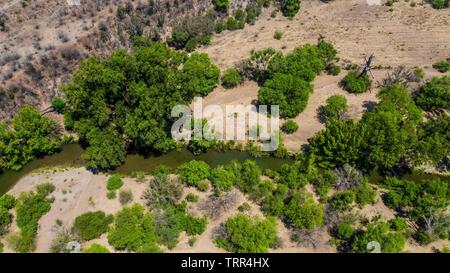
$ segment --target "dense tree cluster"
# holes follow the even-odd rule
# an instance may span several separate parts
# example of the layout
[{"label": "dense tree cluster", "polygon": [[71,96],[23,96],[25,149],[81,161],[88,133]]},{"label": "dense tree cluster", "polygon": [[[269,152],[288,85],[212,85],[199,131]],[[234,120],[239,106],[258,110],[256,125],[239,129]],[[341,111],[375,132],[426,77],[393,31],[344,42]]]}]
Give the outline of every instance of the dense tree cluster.
[{"label": "dense tree cluster", "polygon": [[416,128],[422,118],[422,112],[415,104],[405,87],[398,85],[393,85],[383,88],[378,95],[380,102],[373,111],[366,112],[360,122],[332,120],[327,123],[325,130],[318,134],[310,140],[310,149],[317,157],[320,166],[327,168],[332,168],[336,166],[341,166],[347,163],[366,168],[372,168],[376,167],[387,168],[392,168],[403,160],[407,160],[409,155],[415,153],[417,142]]},{"label": "dense tree cluster", "polygon": [[8,169],[19,170],[28,162],[35,158],[54,153],[59,149],[61,143],[60,138],[59,129],[56,122],[46,117],[42,116],[38,110],[31,106],[24,106],[10,123],[0,122],[0,169]]},{"label": "dense tree cluster", "polygon": [[208,94],[218,83],[220,71],[210,60],[206,54],[194,53],[189,57],[183,52],[177,52],[159,43],[154,43],[149,46],[136,48],[134,52],[129,54],[124,51],[117,51],[104,61],[94,57],[90,58],[80,64],[78,71],[73,76],[73,80],[62,87],[66,97],[65,122],[66,128],[77,132],[80,138],[80,142],[88,147],[83,157],[88,168],[102,170],[117,167],[123,162],[127,151],[131,149],[143,153],[167,151],[174,147],[174,142],[170,136],[170,127],[172,123],[171,110],[174,105],[185,104],[192,100],[194,96],[203,96]]},{"label": "dense tree cluster", "polygon": [[242,69],[246,73],[254,76],[256,80],[262,82],[262,86],[258,94],[258,103],[262,105],[279,105],[280,109],[280,115],[283,117],[294,117],[304,110],[307,104],[309,96],[313,89],[310,83],[316,76],[327,67],[327,65],[335,59],[337,53],[333,46],[325,41],[323,37],[320,37],[317,45],[306,45],[298,47],[288,54],[277,53],[270,49],[265,51],[253,52],[250,58]]}]

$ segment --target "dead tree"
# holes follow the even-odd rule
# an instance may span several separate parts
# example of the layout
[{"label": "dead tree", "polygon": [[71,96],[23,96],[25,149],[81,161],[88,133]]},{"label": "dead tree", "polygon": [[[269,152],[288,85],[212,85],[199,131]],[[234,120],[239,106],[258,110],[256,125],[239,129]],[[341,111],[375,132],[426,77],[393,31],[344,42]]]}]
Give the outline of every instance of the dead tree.
[{"label": "dead tree", "polygon": [[375,58],[374,54],[372,53],[370,56],[365,58],[364,61],[364,62],[361,67],[361,72],[358,77],[363,77],[361,76],[366,75],[370,74],[372,77],[373,79],[372,69],[372,65],[371,67],[374,58]]}]

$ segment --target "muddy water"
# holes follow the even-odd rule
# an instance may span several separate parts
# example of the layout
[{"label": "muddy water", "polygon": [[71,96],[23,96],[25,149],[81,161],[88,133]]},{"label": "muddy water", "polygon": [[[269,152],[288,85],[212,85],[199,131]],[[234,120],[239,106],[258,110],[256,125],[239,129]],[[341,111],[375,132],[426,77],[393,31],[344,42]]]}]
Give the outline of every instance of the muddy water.
[{"label": "muddy water", "polygon": [[[255,160],[262,169],[269,168],[275,170],[279,169],[284,163],[290,162],[290,160],[283,160],[270,157],[254,158],[245,152],[233,151],[220,152],[216,151],[210,151],[199,156],[193,156],[186,148],[179,151],[172,151],[163,155],[146,157],[138,155],[128,155],[124,164],[115,171],[121,173],[128,175],[136,171],[152,172],[158,166],[162,164],[166,165],[172,168],[176,168],[181,164],[189,161],[193,159],[202,160],[206,162],[213,167],[218,165],[225,164],[233,160],[243,161],[247,159]],[[63,146],[62,151],[59,153],[34,160],[26,165],[21,171],[6,171],[0,175],[0,194],[3,194],[13,187],[21,178],[34,171],[45,167],[72,166],[83,166],[82,154],[84,150],[77,144],[68,144]]]}]

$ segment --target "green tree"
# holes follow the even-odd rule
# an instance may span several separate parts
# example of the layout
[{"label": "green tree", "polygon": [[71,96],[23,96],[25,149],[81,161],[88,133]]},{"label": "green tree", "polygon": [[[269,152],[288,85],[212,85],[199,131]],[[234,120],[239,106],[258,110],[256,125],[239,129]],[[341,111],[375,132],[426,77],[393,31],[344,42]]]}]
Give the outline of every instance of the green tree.
[{"label": "green tree", "polygon": [[222,85],[226,88],[231,88],[237,86],[241,81],[241,77],[237,70],[233,68],[230,68],[225,71],[222,77]]},{"label": "green tree", "polygon": [[213,2],[216,10],[220,12],[226,13],[228,10],[229,4],[229,0],[214,0]]},{"label": "green tree", "polygon": [[270,247],[276,242],[276,228],[277,226],[276,219],[272,217],[268,217],[267,219],[261,219],[258,217],[251,217],[243,214],[239,214],[234,217],[228,219],[225,226],[225,234],[216,239],[215,243],[220,247],[230,252],[243,253],[262,253],[267,252]]},{"label": "green tree", "polygon": [[95,212],[89,212],[81,215],[76,218],[75,219],[73,227],[73,231],[80,236],[81,239],[87,241],[100,237],[103,233],[107,232],[109,224],[112,223],[113,219],[112,215],[107,215],[101,211],[97,211]]},{"label": "green tree", "polygon": [[342,115],[348,111],[348,106],[346,97],[341,95],[335,95],[328,98],[325,105],[322,110],[322,114],[326,120],[333,119],[338,119],[342,117]]},{"label": "green tree", "polygon": [[227,169],[223,166],[219,166],[211,170],[211,172],[210,179],[214,188],[214,191],[216,195],[220,195],[221,192],[231,190],[234,183],[235,177],[234,172],[233,174],[232,170]]},{"label": "green tree", "polygon": [[282,0],[281,3],[281,9],[283,13],[284,16],[291,18],[295,16],[298,12],[300,9],[300,0]]},{"label": "green tree", "polygon": [[294,195],[286,205],[284,210],[284,214],[289,222],[291,224],[295,227],[303,229],[313,229],[322,225],[324,221],[324,210],[323,205],[315,203],[311,195],[301,192]]},{"label": "green tree", "polygon": [[423,109],[429,111],[440,109],[450,109],[450,76],[444,76],[442,77],[434,77],[421,88],[419,94],[416,98],[416,103]]},{"label": "green tree", "polygon": [[369,90],[369,89],[371,85],[371,81],[368,75],[366,74],[361,74],[357,72],[359,71],[351,71],[342,79],[341,83],[342,87],[347,91],[353,93],[363,93]]},{"label": "green tree", "polygon": [[297,123],[293,120],[286,120],[288,121],[284,122],[281,128],[282,131],[287,134],[291,134],[295,133],[298,129],[299,127]]},{"label": "green tree", "polygon": [[180,177],[180,179],[184,182],[189,186],[194,186],[198,187],[201,182],[206,179],[210,177],[210,168],[208,164],[203,161],[193,160],[191,161],[183,164],[178,167],[177,172]]}]

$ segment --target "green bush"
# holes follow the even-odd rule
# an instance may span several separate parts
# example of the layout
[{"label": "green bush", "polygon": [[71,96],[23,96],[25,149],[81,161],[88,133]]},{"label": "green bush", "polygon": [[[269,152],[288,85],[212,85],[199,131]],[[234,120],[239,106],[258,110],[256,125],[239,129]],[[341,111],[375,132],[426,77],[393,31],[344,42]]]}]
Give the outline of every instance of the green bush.
[{"label": "green bush", "polygon": [[107,182],[107,190],[110,191],[115,191],[121,188],[123,185],[124,184],[123,181],[119,175],[115,174],[110,177]]},{"label": "green bush", "polygon": [[434,77],[421,88],[419,94],[416,98],[416,102],[418,106],[425,110],[430,111],[440,109],[450,109],[450,76],[444,76],[442,77]]},{"label": "green bush", "polygon": [[289,222],[291,224],[295,227],[303,229],[313,229],[322,225],[324,221],[324,209],[323,205],[316,203],[309,194],[303,193],[299,193],[294,195],[284,208],[284,214]]},{"label": "green bush", "polygon": [[330,65],[326,68],[328,73],[329,74],[335,76],[339,75],[341,71],[341,67],[337,65],[333,64]]},{"label": "green bush", "polygon": [[88,241],[100,237],[103,233],[107,232],[109,224],[112,223],[113,219],[112,215],[107,215],[101,211],[97,211],[95,212],[89,212],[81,215],[76,218],[74,223],[73,228],[74,233],[78,234],[82,240]]},{"label": "green bush", "polygon": [[216,10],[220,12],[226,13],[228,10],[229,4],[229,0],[214,0],[213,2]]},{"label": "green bush", "polygon": [[300,0],[282,0],[281,3],[281,10],[284,16],[291,18],[295,16],[298,12],[300,9]]},{"label": "green bush", "polygon": [[268,217],[267,219],[260,219],[258,216],[250,217],[243,214],[239,214],[228,219],[225,226],[225,234],[217,238],[215,242],[218,246],[230,252],[239,253],[262,253],[267,252],[270,247],[276,242],[276,219],[272,217]]},{"label": "green bush", "polygon": [[279,31],[275,31],[273,37],[275,38],[273,39],[280,40],[283,36],[283,32]]},{"label": "green bush", "polygon": [[114,199],[118,196],[117,195],[116,191],[108,191],[107,194],[107,198],[110,200]]},{"label": "green bush", "polygon": [[237,20],[233,17],[228,17],[225,24],[226,24],[226,28],[231,31],[236,30],[240,28],[239,21]]},{"label": "green bush", "polygon": [[173,179],[169,178],[166,174],[159,173],[154,175],[153,179],[149,185],[148,190],[144,194],[144,198],[146,201],[146,205],[151,209],[158,209],[164,207],[168,205],[173,205],[178,202],[181,197],[182,191],[182,186],[177,179]]},{"label": "green bush", "polygon": [[1,236],[7,233],[8,230],[11,223],[12,223],[13,215],[9,213],[9,211],[5,208],[4,207],[0,207],[0,236]]},{"label": "green bush", "polygon": [[333,119],[339,119],[342,115],[348,111],[348,106],[346,97],[342,95],[335,95],[328,98],[325,105],[322,110],[322,114],[326,120]]},{"label": "green bush", "polygon": [[194,203],[198,202],[199,198],[198,195],[192,194],[194,193],[189,193],[188,195],[187,193],[186,200],[187,202],[191,202]]},{"label": "green bush", "polygon": [[235,176],[233,172],[230,170],[222,166],[219,166],[211,170],[210,180],[214,188],[214,191],[216,195],[220,195],[222,191],[227,191],[231,190],[235,180]]},{"label": "green bush", "polygon": [[299,128],[298,124],[293,120],[286,120],[288,121],[284,122],[281,128],[282,131],[287,134],[292,134],[296,132]]},{"label": "green bush", "polygon": [[371,85],[371,81],[368,75],[366,74],[361,74],[356,71],[351,71],[342,79],[341,84],[346,91],[353,93],[363,93],[369,90],[369,89]]},{"label": "green bush", "polygon": [[256,162],[251,160],[247,160],[242,164],[236,165],[237,169],[233,170],[236,178],[236,183],[242,191],[246,192],[250,192],[254,187],[260,183],[261,179],[262,171],[256,163]]},{"label": "green bush", "polygon": [[203,161],[193,160],[191,161],[183,164],[178,167],[177,172],[183,182],[187,184],[189,186],[193,186],[198,187],[201,181],[210,177],[210,168],[208,164]]},{"label": "green bush", "polygon": [[434,68],[439,71],[439,72],[444,73],[448,71],[450,71],[450,59],[442,61],[440,61],[434,64],[433,63],[433,68]]},{"label": "green bush", "polygon": [[83,253],[110,253],[110,251],[106,247],[96,243],[93,244],[87,248],[83,250]]},{"label": "green bush", "polygon": [[237,86],[241,81],[241,77],[237,70],[233,68],[230,68],[225,71],[222,77],[222,85],[226,88],[231,88]]},{"label": "green bush", "polygon": [[35,108],[31,106],[24,106],[19,111],[17,115],[12,119],[10,123],[0,122],[0,169],[6,169],[19,170],[27,163],[36,157],[40,157],[45,155],[52,154],[58,150],[61,144],[59,131],[57,123],[53,120],[44,116]]},{"label": "green bush", "polygon": [[136,204],[131,207],[125,207],[115,215],[113,225],[108,233],[108,241],[111,246],[118,250],[125,250],[139,252],[162,252],[158,245],[158,241],[153,224],[153,218],[150,213],[146,213],[144,207]]},{"label": "green bush", "polygon": [[46,196],[53,192],[55,190],[55,186],[51,183],[41,183],[43,184],[38,184],[36,187],[37,193]]},{"label": "green bush", "polygon": [[332,198],[330,202],[330,205],[335,209],[340,212],[343,212],[349,210],[352,206],[354,202],[356,197],[354,192],[350,190],[349,190],[341,192],[337,192]]},{"label": "green bush", "polygon": [[13,208],[15,206],[16,202],[16,198],[14,196],[7,194],[5,194],[0,197],[0,207],[4,208],[8,210]]},{"label": "green bush", "polygon": [[35,237],[37,233],[38,226],[38,222],[42,216],[50,210],[52,201],[44,195],[40,193],[26,192],[21,194],[17,200],[16,207],[16,221],[17,225],[21,230],[20,236],[16,238],[15,251],[20,252],[28,252],[33,250],[35,246]]},{"label": "green bush", "polygon": [[284,74],[276,73],[272,79],[267,80],[259,91],[258,96],[258,103],[261,105],[279,105],[280,115],[282,117],[295,117],[305,109],[308,101],[309,96],[312,91],[311,85],[300,78],[289,74]]},{"label": "green bush", "polygon": [[355,194],[355,201],[358,205],[363,206],[370,204],[375,204],[376,200],[376,191],[372,188],[368,182],[365,182],[359,186],[354,190]]},{"label": "green bush", "polygon": [[63,100],[60,98],[54,98],[52,101],[52,106],[56,112],[61,113],[63,113],[65,108],[65,104],[64,100]]},{"label": "green bush", "polygon": [[443,9],[449,7],[449,5],[450,1],[448,0],[431,0],[431,1],[433,8],[438,9]]}]

